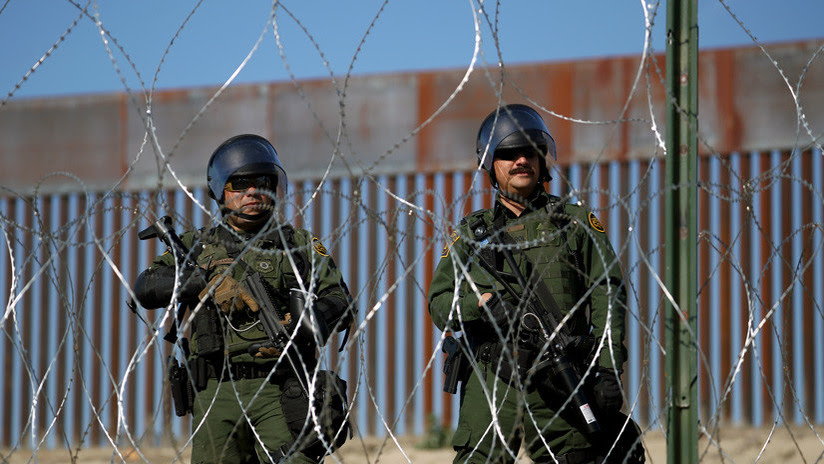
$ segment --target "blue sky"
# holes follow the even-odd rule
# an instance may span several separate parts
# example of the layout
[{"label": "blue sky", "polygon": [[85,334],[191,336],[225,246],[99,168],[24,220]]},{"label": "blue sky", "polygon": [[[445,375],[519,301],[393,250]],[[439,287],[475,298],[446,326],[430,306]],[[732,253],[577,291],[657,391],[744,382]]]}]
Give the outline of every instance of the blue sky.
[{"label": "blue sky", "polygon": [[[275,14],[280,45],[276,42],[271,21],[272,0],[87,0],[9,0],[0,6],[0,102],[11,92],[11,99],[148,89],[164,89],[223,84],[238,70],[235,82],[241,83],[329,77],[331,73],[341,77],[350,70],[355,75],[467,67],[474,56],[477,0],[285,0]],[[483,2],[491,15],[498,7],[498,45],[503,62],[511,64],[642,53],[645,36],[644,2],[625,0],[506,0],[499,3]],[[752,44],[752,40],[730,13],[735,14],[755,38],[764,43],[811,39],[824,40],[824,1],[702,0],[699,4],[699,43],[703,49]],[[653,19],[651,47],[663,53],[666,21],[665,3],[647,3],[647,12]],[[477,65],[491,65],[498,61],[495,37],[484,17],[478,17],[482,44]],[[16,90],[15,86],[56,42],[58,46]],[[112,35],[102,35],[93,17]],[[80,15],[85,5],[90,16]]]}]

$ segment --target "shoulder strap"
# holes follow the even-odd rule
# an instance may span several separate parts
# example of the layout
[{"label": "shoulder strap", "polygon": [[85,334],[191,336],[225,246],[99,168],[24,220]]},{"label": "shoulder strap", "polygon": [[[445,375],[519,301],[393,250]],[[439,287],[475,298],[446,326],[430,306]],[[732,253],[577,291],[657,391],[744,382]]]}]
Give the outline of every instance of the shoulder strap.
[{"label": "shoulder strap", "polygon": [[[179,327],[183,320],[187,309],[187,305],[182,303],[178,305],[176,313],[171,322],[163,339],[169,343],[174,344],[177,342],[178,338]],[[189,256],[192,262],[196,263],[199,256],[203,250],[202,240],[199,239],[197,234],[195,234],[195,241],[190,249]],[[184,338],[181,341],[181,346],[186,356],[189,355],[188,339]]]},{"label": "shoulder strap", "polygon": [[[304,281],[308,281],[310,277],[307,273],[311,267],[307,253],[306,247],[298,247],[295,237],[297,231],[290,225],[287,224],[282,227],[284,240],[284,250],[288,247],[291,252],[298,272]],[[277,231],[273,233],[278,235]]]},{"label": "shoulder strap", "polygon": [[575,266],[579,272],[575,273],[579,279],[579,283],[583,285],[583,280],[582,275],[584,271],[583,258],[580,248],[578,246],[574,246],[567,233],[567,230],[571,221],[570,216],[567,212],[567,208],[568,204],[562,204],[563,214],[558,214],[557,209],[561,199],[552,195],[549,202],[546,207],[547,214],[551,221],[557,225],[563,241],[566,245]]}]

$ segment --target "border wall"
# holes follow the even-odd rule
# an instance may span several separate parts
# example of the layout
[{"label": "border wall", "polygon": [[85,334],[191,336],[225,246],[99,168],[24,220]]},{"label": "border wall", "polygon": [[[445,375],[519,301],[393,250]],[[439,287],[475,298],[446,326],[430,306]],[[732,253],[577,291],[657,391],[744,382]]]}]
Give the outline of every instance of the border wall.
[{"label": "border wall", "polygon": [[[104,445],[130,434],[152,442],[188,434],[188,423],[171,415],[163,372],[169,349],[151,328],[162,329],[163,312],[139,310],[143,322],[125,307],[129,284],[159,251],[154,243],[137,241],[136,234],[158,215],[172,214],[181,228],[207,225],[213,205],[204,192],[206,162],[214,146],[240,131],[262,134],[273,141],[291,178],[287,217],[319,235],[333,254],[358,301],[363,331],[344,354],[327,353],[351,384],[358,434],[385,434],[384,421],[398,434],[422,434],[430,413],[451,424],[457,420],[457,396],[442,394],[440,336],[425,312],[426,291],[448,229],[466,213],[489,205],[492,198],[486,177],[475,169],[474,138],[479,122],[496,104],[494,89],[502,78],[497,70],[476,70],[463,85],[464,70],[349,78],[347,89],[336,89],[326,80],[234,86],[216,95],[218,88],[159,91],[151,95],[119,94],[11,101],[0,109],[0,213],[6,252],[0,255],[0,297],[6,304],[0,329],[0,361],[5,368],[0,399],[0,447],[23,445],[71,446],[78,441]],[[806,62],[821,43],[780,44],[768,48],[789,81],[783,81],[773,64],[757,47],[706,51],[700,54],[699,267],[699,392],[702,420],[759,425],[776,420],[824,424],[823,222],[822,155],[810,136],[820,137],[824,123],[824,64]],[[506,67],[503,99],[540,105],[560,149],[551,191],[585,203],[604,221],[631,285],[627,343],[630,357],[624,377],[634,417],[647,426],[660,427],[666,402],[664,389],[662,291],[655,276],[663,274],[664,154],[652,128],[663,132],[662,58],[641,64],[640,56]]]}]

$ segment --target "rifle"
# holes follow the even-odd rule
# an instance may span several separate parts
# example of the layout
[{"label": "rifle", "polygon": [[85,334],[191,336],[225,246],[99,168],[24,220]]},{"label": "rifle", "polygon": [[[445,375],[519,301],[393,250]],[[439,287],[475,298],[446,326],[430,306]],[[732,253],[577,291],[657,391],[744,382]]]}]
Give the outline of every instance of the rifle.
[{"label": "rifle", "polygon": [[[193,269],[196,265],[191,261],[189,250],[181,240],[172,226],[172,218],[169,216],[163,216],[149,226],[138,233],[138,239],[143,240],[157,238],[164,243],[172,254],[181,270]],[[163,339],[173,344],[177,341],[178,327],[183,318],[186,309],[186,305],[180,304],[170,327]],[[188,347],[185,340],[182,343],[186,355],[188,356]]]},{"label": "rifle", "polygon": [[[601,427],[594,413],[586,394],[581,387],[581,377],[570,354],[574,347],[571,336],[567,332],[567,326],[559,326],[559,322],[553,313],[560,315],[560,310],[553,296],[538,279],[532,279],[531,285],[521,272],[510,250],[505,246],[499,246],[500,250],[510,267],[523,292],[519,293],[484,256],[479,249],[476,254],[479,264],[499,282],[516,301],[520,301],[523,293],[533,293],[526,298],[528,312],[521,317],[521,324],[524,329],[539,336],[547,349],[537,364],[530,369],[535,373],[547,367],[551,375],[566,391],[570,396],[569,400],[580,414],[582,420],[581,425],[586,433],[593,435],[600,431]],[[492,238],[483,219],[479,219],[469,227],[474,232],[476,241],[481,242]],[[500,239],[496,237],[493,243],[502,245]],[[530,319],[534,319],[535,326],[529,325]],[[540,293],[539,298],[535,298],[536,292]],[[505,232],[496,232],[498,236]],[[555,337],[549,337],[555,331]]]},{"label": "rifle", "polygon": [[268,344],[262,344],[258,343],[251,345],[248,349],[249,354],[253,356],[257,353],[261,347],[269,348],[274,347],[281,353],[289,341],[289,333],[285,326],[291,323],[291,315],[287,313],[282,321],[273,302],[274,295],[272,293],[271,289],[259,273],[255,272],[247,276],[245,283],[253,297],[259,306],[259,319],[269,340]]},{"label": "rifle", "polygon": [[[157,238],[168,247],[179,267],[184,270],[193,269],[196,265],[191,259],[189,250],[181,240],[173,228],[171,216],[163,216],[148,227],[138,233],[138,239],[143,240]],[[170,355],[167,361],[169,365],[168,373],[174,409],[177,416],[181,417],[192,411],[194,399],[194,392],[192,382],[190,381],[188,368],[180,363]],[[178,340],[177,334],[179,325],[182,320],[186,310],[186,305],[181,303],[178,307],[170,327],[163,339],[173,344]],[[188,339],[183,338],[180,344],[185,356],[189,355]]]},{"label": "rifle", "polygon": [[283,320],[274,302],[276,297],[272,288],[263,278],[260,273],[255,272],[248,275],[245,280],[246,285],[259,307],[259,318],[269,340],[269,344],[254,344],[249,347],[249,353],[254,356],[261,347],[273,347],[280,351],[284,350],[294,332],[294,341],[297,345],[306,346],[314,342],[317,335],[323,342],[329,337],[329,330],[323,318],[318,315],[303,314],[306,305],[304,294],[298,289],[291,289],[289,299],[288,310],[283,316]]}]

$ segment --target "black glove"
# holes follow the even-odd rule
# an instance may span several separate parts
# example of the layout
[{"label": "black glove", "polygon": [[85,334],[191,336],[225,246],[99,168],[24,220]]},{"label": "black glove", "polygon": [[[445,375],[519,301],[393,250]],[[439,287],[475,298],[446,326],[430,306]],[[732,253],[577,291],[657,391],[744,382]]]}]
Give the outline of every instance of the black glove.
[{"label": "black glove", "polygon": [[[320,299],[316,300],[307,308],[306,301],[306,294],[299,289],[294,288],[290,290],[289,310],[291,321],[285,328],[291,335],[292,331],[297,330],[296,341],[303,344],[314,344],[320,341],[323,345],[328,339],[330,334],[327,322],[323,317],[323,313],[328,311],[326,300]],[[307,309],[313,313],[311,315],[307,314],[302,314]]]},{"label": "black glove", "polygon": [[[600,410],[606,412],[615,412],[620,410],[623,404],[623,396],[620,387],[618,378],[616,375],[616,370],[612,368],[608,368],[599,366],[596,370],[595,376],[595,383],[593,389],[593,400]],[[618,374],[622,372],[619,369]]]},{"label": "black glove", "polygon": [[188,267],[183,269],[181,277],[180,300],[187,303],[197,303],[199,300],[199,294],[205,289],[208,284],[205,272],[201,267]]},{"label": "black glove", "polygon": [[503,299],[497,293],[485,302],[485,307],[481,306],[479,310],[481,314],[481,319],[494,330],[497,327],[506,336],[512,328],[515,327],[520,315],[517,307],[511,303]]}]

